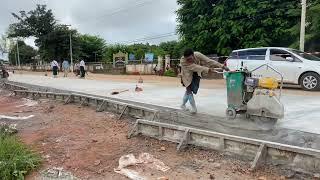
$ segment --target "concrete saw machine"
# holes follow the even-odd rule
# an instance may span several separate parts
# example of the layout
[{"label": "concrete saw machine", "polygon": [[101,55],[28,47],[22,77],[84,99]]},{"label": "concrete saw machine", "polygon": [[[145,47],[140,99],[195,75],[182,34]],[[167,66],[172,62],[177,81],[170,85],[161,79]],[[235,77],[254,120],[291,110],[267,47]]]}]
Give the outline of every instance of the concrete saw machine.
[{"label": "concrete saw machine", "polygon": [[[266,64],[262,65],[251,71],[249,71],[245,68],[243,68],[243,63],[240,70],[227,72],[225,73],[227,84],[227,95],[228,107],[226,110],[226,115],[228,119],[235,119],[238,114],[243,114],[248,119],[258,122],[258,124],[267,124],[268,126],[276,124],[277,120],[284,118],[284,107],[280,100],[283,83],[283,77],[281,73],[276,70],[272,67]],[[272,70],[278,74],[281,78],[280,85],[276,78],[256,78],[252,77],[252,74],[259,69],[264,68],[264,67]],[[279,87],[280,89],[277,94],[276,90]]]}]

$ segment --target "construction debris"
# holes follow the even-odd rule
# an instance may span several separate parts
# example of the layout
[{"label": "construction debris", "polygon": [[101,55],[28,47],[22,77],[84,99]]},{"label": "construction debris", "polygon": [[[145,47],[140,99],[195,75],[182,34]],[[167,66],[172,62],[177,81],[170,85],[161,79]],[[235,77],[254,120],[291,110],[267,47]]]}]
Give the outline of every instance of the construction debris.
[{"label": "construction debris", "polygon": [[9,124],[4,122],[0,122],[0,133],[3,134],[7,134],[9,135],[17,133],[18,131],[16,127],[17,124]]},{"label": "construction debris", "polygon": [[128,169],[129,166],[143,165],[146,167],[164,172],[168,171],[171,167],[166,166],[163,162],[153,157],[153,156],[148,153],[141,153],[138,157],[138,159],[132,154],[125,155],[120,157],[119,161],[119,165],[117,169],[114,169],[115,172],[123,175],[133,180],[141,180],[148,179],[147,177],[143,175],[137,170]]},{"label": "construction debris", "polygon": [[22,98],[23,102],[23,104],[21,105],[15,106],[18,107],[30,107],[34,106],[38,104],[38,102],[30,99],[24,98]]},{"label": "construction debris", "polygon": [[52,167],[54,168],[49,168],[41,172],[41,177],[38,179],[45,180],[76,180],[79,178],[74,177],[71,173],[66,171],[62,168]]},{"label": "construction debris", "polygon": [[34,115],[24,116],[25,117],[12,116],[0,115],[0,119],[13,120],[26,120],[34,117]]}]

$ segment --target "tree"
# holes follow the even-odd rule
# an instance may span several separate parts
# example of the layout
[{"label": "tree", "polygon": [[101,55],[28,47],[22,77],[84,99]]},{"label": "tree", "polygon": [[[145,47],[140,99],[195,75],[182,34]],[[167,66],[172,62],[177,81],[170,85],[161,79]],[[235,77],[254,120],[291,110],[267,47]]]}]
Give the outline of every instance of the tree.
[{"label": "tree", "polygon": [[103,55],[103,59],[107,62],[112,62],[113,60],[113,54],[120,52],[118,51],[124,52],[128,52],[128,47],[124,45],[118,44],[114,44],[116,45],[107,45],[105,49],[105,51]]},{"label": "tree", "polygon": [[[33,63],[33,57],[37,55],[37,51],[32,47],[28,45],[26,45],[24,41],[18,41],[19,51],[20,64],[24,64]],[[15,43],[11,46],[9,54],[9,60],[11,64],[17,65],[17,52],[16,43]]]},{"label": "tree", "polygon": [[[320,26],[320,18],[319,14],[320,8],[320,1],[318,0],[309,0],[308,3],[307,7],[306,26],[305,47],[305,51],[313,52],[317,51],[318,53],[320,50],[320,30],[319,32]],[[294,42],[291,45],[292,48],[294,48],[298,49],[300,40],[299,38],[300,36],[300,23],[298,23],[298,24],[290,29],[292,36],[296,37]]]},{"label": "tree", "polygon": [[97,61],[101,61],[105,52],[106,47],[106,43],[104,39],[103,39],[98,36],[94,36],[86,34],[79,36],[79,42],[81,50],[81,54],[80,55],[81,57],[86,59],[86,61],[92,62]]},{"label": "tree", "polygon": [[232,49],[266,46],[288,46],[293,43],[294,38],[289,30],[299,22],[300,18],[300,11],[301,7],[298,1],[293,0],[212,0],[178,0],[180,8],[177,12],[179,21],[178,30],[185,45],[208,54],[217,53],[221,55],[228,55]]},{"label": "tree", "polygon": [[32,36],[36,37],[40,40],[41,38],[45,36],[53,30],[56,24],[56,21],[52,12],[52,10],[47,10],[46,5],[37,5],[36,9],[28,12],[22,11],[19,12],[19,14],[15,13],[11,13],[19,22],[11,24],[9,27],[9,36],[14,37],[28,37]]},{"label": "tree", "polygon": [[39,47],[40,52],[42,52],[42,54],[50,54],[50,52],[46,52],[46,51],[50,51],[48,43],[48,36],[50,36],[55,29],[56,21],[52,12],[52,10],[47,10],[46,5],[37,5],[36,9],[28,12],[22,11],[20,11],[18,15],[18,13],[12,13],[12,15],[19,21],[16,23],[14,23],[9,26],[9,32],[8,30],[9,36],[10,38],[17,37],[32,37],[30,36],[36,37],[35,43],[37,47]]},{"label": "tree", "polygon": [[182,53],[184,49],[184,47],[182,43],[177,41],[169,41],[167,42],[163,42],[159,44],[159,48],[164,50],[165,54],[164,52],[165,55],[170,55],[171,58],[176,59],[180,58]]},{"label": "tree", "polygon": [[61,61],[64,59],[70,59],[70,34],[72,35],[73,55],[74,58],[79,58],[81,54],[80,40],[80,36],[78,32],[75,30],[69,30],[68,26],[62,25],[56,25],[52,31],[47,34],[47,35],[42,37],[41,41],[42,41],[44,45],[43,48],[39,49],[39,52],[42,58],[46,60],[50,60],[55,59],[59,61]]}]

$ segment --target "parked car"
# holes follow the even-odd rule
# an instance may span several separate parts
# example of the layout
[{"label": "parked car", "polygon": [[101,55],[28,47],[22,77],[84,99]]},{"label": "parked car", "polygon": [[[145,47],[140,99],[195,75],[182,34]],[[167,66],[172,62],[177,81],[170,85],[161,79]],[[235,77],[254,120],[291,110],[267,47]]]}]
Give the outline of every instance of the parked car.
[{"label": "parked car", "polygon": [[[265,47],[263,48],[254,48],[235,50],[231,53],[225,64],[230,70],[238,70],[241,68],[241,64],[249,70],[252,70],[264,64],[267,64],[282,73],[284,79],[284,83],[300,85],[304,90],[314,91],[320,89],[320,58],[310,54],[297,50],[289,48],[269,47]],[[269,67],[265,67],[253,73],[253,77],[274,77],[280,80],[280,76],[272,71]]]}]

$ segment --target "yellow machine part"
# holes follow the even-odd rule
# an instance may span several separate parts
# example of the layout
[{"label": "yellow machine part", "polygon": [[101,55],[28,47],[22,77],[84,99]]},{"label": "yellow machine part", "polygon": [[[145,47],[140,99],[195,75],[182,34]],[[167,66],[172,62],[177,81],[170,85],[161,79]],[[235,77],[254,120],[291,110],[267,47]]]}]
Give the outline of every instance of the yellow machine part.
[{"label": "yellow machine part", "polygon": [[259,87],[267,89],[274,89],[278,88],[279,83],[278,83],[277,79],[268,77],[264,78],[260,78],[259,81]]}]

